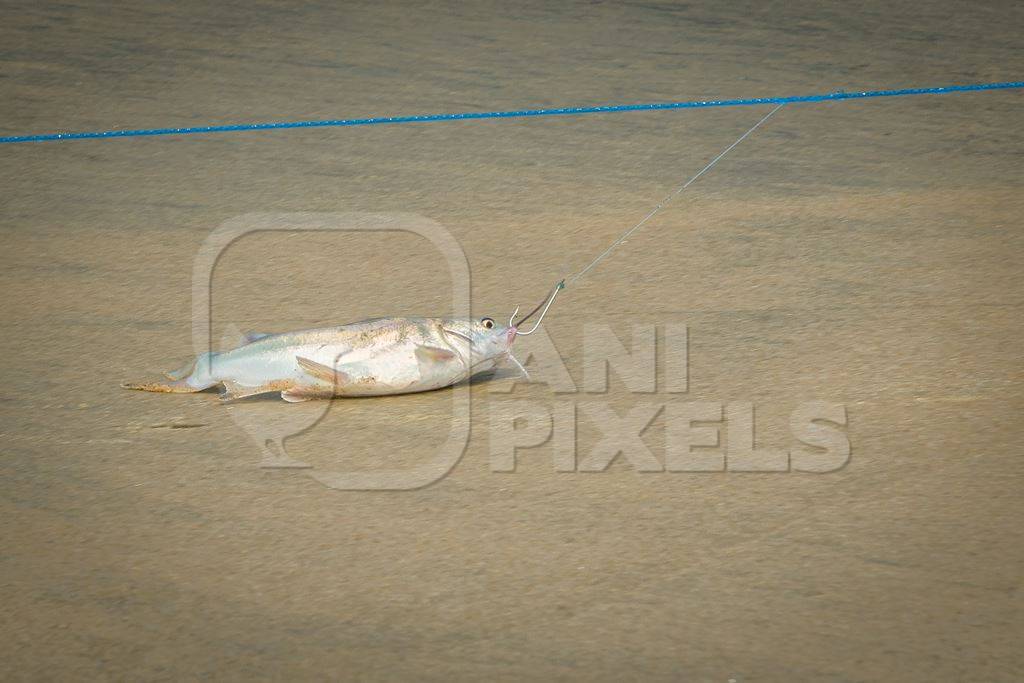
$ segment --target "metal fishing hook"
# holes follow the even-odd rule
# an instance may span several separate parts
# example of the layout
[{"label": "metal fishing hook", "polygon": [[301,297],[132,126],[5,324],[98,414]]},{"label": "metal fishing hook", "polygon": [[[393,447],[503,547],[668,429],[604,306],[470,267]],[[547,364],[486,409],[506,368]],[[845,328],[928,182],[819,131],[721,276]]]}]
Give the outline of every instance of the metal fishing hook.
[{"label": "metal fishing hook", "polygon": [[513,322],[520,309],[519,305],[517,305],[513,313],[510,317],[509,322],[507,326],[509,327],[513,327]]},{"label": "metal fishing hook", "polygon": [[564,279],[555,286],[549,295],[545,300],[526,316],[513,326],[517,328],[536,313],[539,310],[541,310],[540,316],[534,325],[530,330],[525,332],[517,330],[516,335],[528,335],[533,333],[537,330],[551,305],[552,305],[558,293],[564,286]]}]

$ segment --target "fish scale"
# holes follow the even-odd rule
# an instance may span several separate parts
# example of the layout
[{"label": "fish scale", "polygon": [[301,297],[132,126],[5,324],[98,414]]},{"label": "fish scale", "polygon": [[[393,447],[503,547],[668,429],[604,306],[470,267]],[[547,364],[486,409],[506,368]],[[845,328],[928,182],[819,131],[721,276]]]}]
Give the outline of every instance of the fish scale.
[{"label": "fish scale", "polygon": [[229,400],[278,391],[284,399],[293,402],[337,396],[375,396],[425,391],[449,386],[511,358],[510,347],[517,334],[515,325],[502,325],[489,318],[378,318],[335,327],[276,334],[252,334],[239,346],[226,352],[202,354],[185,370],[168,374],[164,381],[121,384],[124,388],[167,393],[194,393],[220,385],[222,399]]}]

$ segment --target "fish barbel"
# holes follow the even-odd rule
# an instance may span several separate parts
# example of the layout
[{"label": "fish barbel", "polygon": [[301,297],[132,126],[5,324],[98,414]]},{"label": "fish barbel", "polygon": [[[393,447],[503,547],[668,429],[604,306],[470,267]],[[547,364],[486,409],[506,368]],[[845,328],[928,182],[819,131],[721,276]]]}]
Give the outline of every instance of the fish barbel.
[{"label": "fish barbel", "polygon": [[449,386],[497,365],[510,356],[510,346],[518,333],[515,324],[503,325],[490,318],[377,318],[329,328],[266,335],[250,334],[242,345],[226,352],[201,354],[188,368],[166,375],[168,381],[121,384],[124,388],[167,393],[194,393],[222,384],[221,399],[228,400],[278,391],[286,401],[293,402],[336,396],[373,396],[425,391]]}]

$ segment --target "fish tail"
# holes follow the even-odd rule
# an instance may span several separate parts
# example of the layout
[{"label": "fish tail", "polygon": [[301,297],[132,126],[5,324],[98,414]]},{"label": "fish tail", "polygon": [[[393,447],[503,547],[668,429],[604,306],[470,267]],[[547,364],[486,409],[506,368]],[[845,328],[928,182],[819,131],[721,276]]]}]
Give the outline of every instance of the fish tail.
[{"label": "fish tail", "polygon": [[193,363],[185,368],[165,374],[168,381],[146,382],[135,383],[127,382],[121,384],[122,388],[154,392],[175,393],[192,393],[202,391],[219,383],[219,380],[213,378],[211,370],[211,361],[217,355],[212,352],[200,354]]}]

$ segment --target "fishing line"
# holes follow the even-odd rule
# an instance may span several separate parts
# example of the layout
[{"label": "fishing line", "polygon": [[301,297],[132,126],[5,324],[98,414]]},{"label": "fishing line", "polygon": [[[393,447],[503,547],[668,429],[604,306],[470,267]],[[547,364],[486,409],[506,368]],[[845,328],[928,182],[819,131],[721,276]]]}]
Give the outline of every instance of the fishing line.
[{"label": "fishing line", "polygon": [[509,324],[517,328],[543,307],[540,316],[532,328],[525,332],[517,332],[517,335],[528,335],[536,331],[560,290],[576,282],[610,254],[617,247],[621,244],[697,180],[709,171],[731,151],[775,114],[786,103],[780,103],[715,157],[692,177],[669,194],[636,224],[623,233],[602,252],[580,271],[559,281],[544,300],[532,311],[517,322],[511,323],[516,314],[514,312]]},{"label": "fishing line", "polygon": [[596,265],[605,259],[617,246],[622,244],[645,223],[680,195],[701,176],[709,171],[740,143],[747,138],[778,111],[784,107],[786,102],[779,102],[772,111],[765,115],[747,131],[738,137],[717,156],[691,178],[675,189],[635,225],[623,233],[582,270],[559,281],[544,300],[520,319],[519,323],[513,323],[516,315],[519,311],[518,305],[509,320],[509,326],[516,329],[541,309],[541,315],[529,332],[517,332],[516,335],[530,335],[536,332],[559,292],[581,279]]},{"label": "fishing line", "polygon": [[671,193],[640,221],[624,233],[582,270],[568,278],[567,284],[572,284],[585,274],[611,253],[614,249],[659,212],[672,200],[713,167],[732,150],[783,107],[785,103],[779,104],[730,145],[726,148],[695,175]]}]

